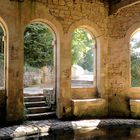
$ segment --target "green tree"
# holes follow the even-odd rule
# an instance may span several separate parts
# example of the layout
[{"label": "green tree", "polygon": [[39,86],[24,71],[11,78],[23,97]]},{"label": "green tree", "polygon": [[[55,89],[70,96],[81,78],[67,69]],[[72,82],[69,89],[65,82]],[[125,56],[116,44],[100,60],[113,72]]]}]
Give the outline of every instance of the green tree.
[{"label": "green tree", "polygon": [[134,39],[133,38],[131,42],[133,45],[131,47],[131,83],[132,87],[140,87],[140,41],[138,41]]},{"label": "green tree", "polygon": [[3,43],[3,39],[4,33],[2,27],[0,25],[0,63],[2,66],[4,59],[4,49],[3,51],[4,48]]},{"label": "green tree", "polygon": [[26,65],[28,65],[32,67],[40,68],[47,65],[52,67],[53,65],[53,45],[52,47],[53,36],[51,32],[50,31],[47,26],[39,23],[35,23],[28,25],[25,31],[24,36],[24,51],[25,61]]},{"label": "green tree", "polygon": [[82,60],[81,58],[80,65],[81,66],[85,69],[87,69],[87,70],[92,72],[94,67],[93,66],[94,62],[94,58],[95,58],[93,55],[93,50],[92,49],[88,50],[83,58]]},{"label": "green tree", "polygon": [[79,28],[75,30],[72,36],[72,64],[75,64],[79,65],[85,69],[89,70],[90,71],[94,70],[93,69],[93,46],[95,45],[95,41],[87,31],[81,28]]},{"label": "green tree", "polygon": [[3,67],[4,69],[4,48],[3,39],[4,33],[2,28],[0,25],[0,87],[3,87],[4,86],[4,82],[3,78],[4,72],[3,74],[4,70]]}]

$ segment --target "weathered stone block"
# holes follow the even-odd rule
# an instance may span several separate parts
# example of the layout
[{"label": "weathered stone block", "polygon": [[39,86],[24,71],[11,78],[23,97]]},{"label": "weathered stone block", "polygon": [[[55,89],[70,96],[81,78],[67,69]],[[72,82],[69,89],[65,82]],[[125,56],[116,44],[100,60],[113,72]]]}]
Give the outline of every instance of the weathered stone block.
[{"label": "weathered stone block", "polygon": [[140,99],[132,99],[130,100],[130,104],[131,116],[134,118],[140,118]]},{"label": "weathered stone block", "polygon": [[99,117],[106,116],[107,114],[107,103],[105,99],[83,99],[81,100],[72,100],[72,103],[73,115],[77,117],[82,117],[86,116],[91,117]]}]

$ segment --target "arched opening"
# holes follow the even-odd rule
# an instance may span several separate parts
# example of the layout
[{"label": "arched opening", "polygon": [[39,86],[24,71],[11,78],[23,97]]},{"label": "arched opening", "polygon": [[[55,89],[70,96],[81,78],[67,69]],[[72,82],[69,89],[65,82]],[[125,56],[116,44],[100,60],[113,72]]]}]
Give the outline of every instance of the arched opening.
[{"label": "arched opening", "polygon": [[72,87],[95,87],[96,85],[96,41],[94,37],[91,32],[90,33],[87,29],[80,27],[82,28],[79,28],[75,29],[72,35],[72,50],[71,48],[72,58],[71,81],[72,81],[71,83]]},{"label": "arched opening", "polygon": [[140,87],[140,28],[138,29],[134,32],[133,33],[130,40],[130,51],[131,67],[131,86],[134,87]]},{"label": "arched opening", "polygon": [[8,53],[7,55],[8,41],[8,29],[5,23],[1,17],[0,18],[0,96],[2,100],[1,100],[2,102],[0,106],[0,123],[1,123],[5,122],[6,110],[6,101],[5,99],[7,92],[8,89],[6,83],[7,85],[7,79],[8,81],[7,74],[7,59]]},{"label": "arched opening", "polygon": [[5,70],[4,72],[5,66],[5,42],[4,41],[5,33],[3,29],[3,27],[0,23],[0,88],[4,88],[5,86]]},{"label": "arched opening", "polygon": [[[29,117],[34,118],[33,114],[34,115],[39,114],[37,115],[41,117],[46,116],[45,112],[55,111],[56,109],[56,43],[56,37],[54,32],[47,24],[40,22],[36,22],[29,24],[26,28],[24,34],[24,97],[26,96],[25,100],[26,112],[28,116],[27,118]],[[26,97],[30,95],[30,98]]]}]

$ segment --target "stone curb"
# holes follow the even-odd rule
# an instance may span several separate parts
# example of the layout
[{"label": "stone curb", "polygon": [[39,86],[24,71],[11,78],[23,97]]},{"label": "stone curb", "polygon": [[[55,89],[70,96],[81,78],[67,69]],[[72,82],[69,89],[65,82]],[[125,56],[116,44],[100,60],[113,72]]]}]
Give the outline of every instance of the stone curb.
[{"label": "stone curb", "polygon": [[140,120],[126,119],[98,119],[88,120],[70,121],[62,121],[55,119],[49,119],[51,120],[35,121],[30,121],[23,123],[25,124],[13,126],[8,127],[0,128],[0,140],[3,139],[9,139],[23,137],[34,135],[40,135],[43,133],[48,133],[62,131],[60,132],[67,131],[72,131],[78,129],[85,128],[83,129],[90,128],[97,128],[113,126],[128,126],[132,127],[133,126],[140,127]]}]

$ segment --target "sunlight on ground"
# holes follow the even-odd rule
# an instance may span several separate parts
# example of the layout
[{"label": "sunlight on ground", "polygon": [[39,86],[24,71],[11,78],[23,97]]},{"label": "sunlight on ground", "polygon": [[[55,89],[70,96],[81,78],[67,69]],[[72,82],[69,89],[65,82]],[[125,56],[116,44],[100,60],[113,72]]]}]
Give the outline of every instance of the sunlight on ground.
[{"label": "sunlight on ground", "polygon": [[17,127],[13,133],[12,132],[11,137],[17,137],[18,138],[19,137],[31,135],[38,134],[47,133],[49,131],[50,127],[51,126],[45,125],[39,125],[41,126],[37,125],[31,125],[29,126],[21,126]]},{"label": "sunlight on ground", "polygon": [[84,129],[82,128],[87,129],[91,130],[92,128],[92,130],[97,129],[98,126],[101,121],[102,120],[83,120],[85,121],[72,122],[72,125],[75,130],[75,128],[78,129],[82,129],[80,128]]}]

